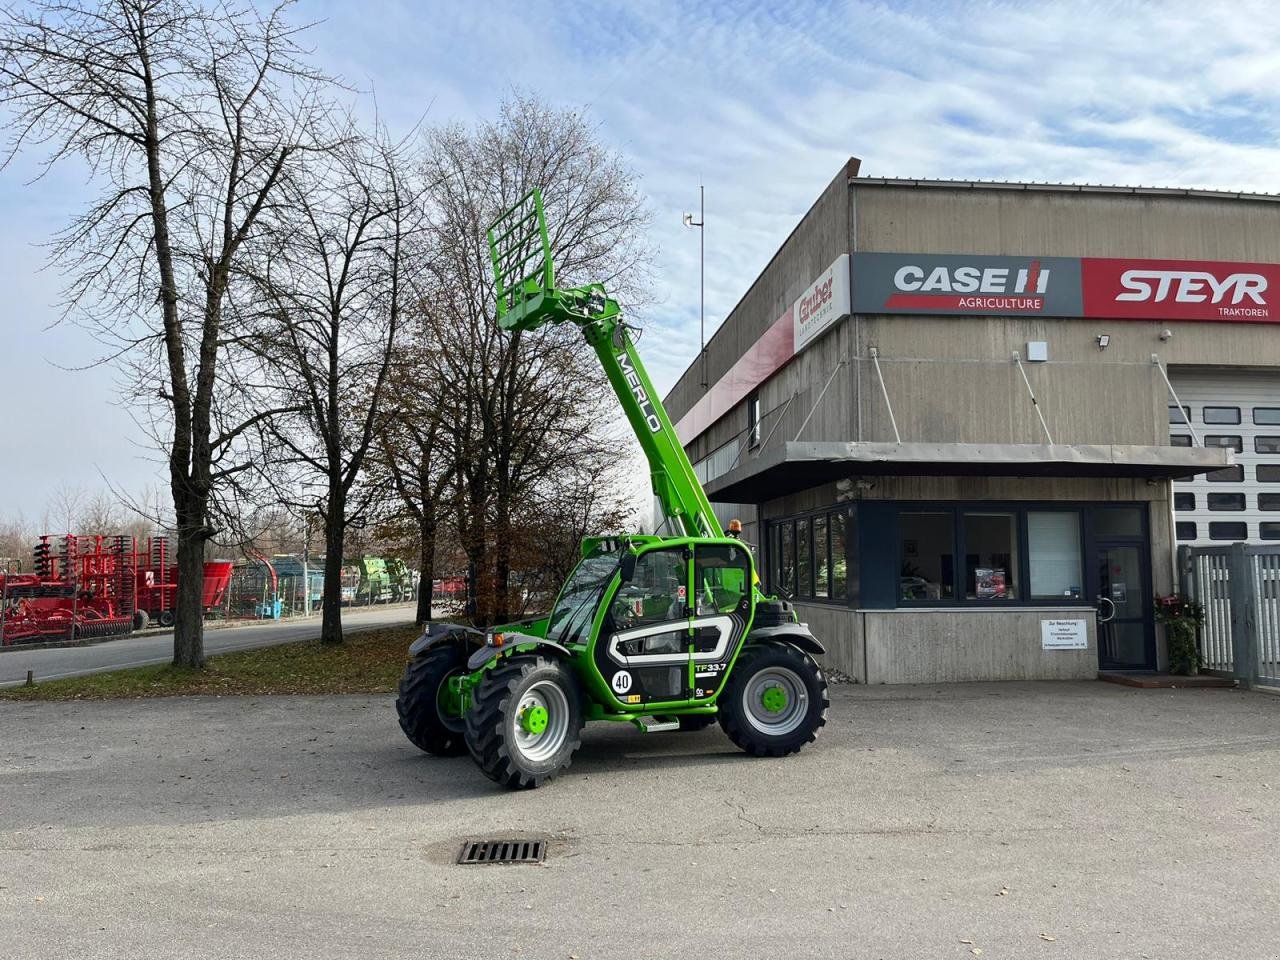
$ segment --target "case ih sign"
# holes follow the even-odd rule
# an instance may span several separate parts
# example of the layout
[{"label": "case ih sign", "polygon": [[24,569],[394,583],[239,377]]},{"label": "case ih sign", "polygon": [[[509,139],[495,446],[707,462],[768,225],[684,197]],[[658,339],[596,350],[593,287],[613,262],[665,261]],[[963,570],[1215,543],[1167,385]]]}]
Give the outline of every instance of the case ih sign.
[{"label": "case ih sign", "polygon": [[977,256],[859,253],[852,257],[852,312],[867,314],[923,314],[1040,315],[1060,317],[1247,322],[1280,322],[1280,302],[1272,313],[1272,300],[1280,295],[1280,264],[1090,258]]}]

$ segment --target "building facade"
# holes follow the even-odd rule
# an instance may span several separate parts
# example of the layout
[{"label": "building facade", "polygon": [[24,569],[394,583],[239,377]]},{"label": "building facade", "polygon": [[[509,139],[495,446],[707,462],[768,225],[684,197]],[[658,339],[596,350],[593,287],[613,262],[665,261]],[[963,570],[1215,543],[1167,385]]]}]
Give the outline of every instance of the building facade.
[{"label": "building facade", "polygon": [[1153,616],[1154,598],[1176,589],[1177,544],[1280,539],[1280,330],[1280,201],[1273,197],[1186,190],[864,179],[852,159],[820,196],[706,346],[706,388],[696,361],[667,396],[667,409],[721,517],[740,516],[769,589],[785,591],[828,648],[827,664],[868,683],[1090,677],[1102,670],[1156,670],[1166,661]]}]

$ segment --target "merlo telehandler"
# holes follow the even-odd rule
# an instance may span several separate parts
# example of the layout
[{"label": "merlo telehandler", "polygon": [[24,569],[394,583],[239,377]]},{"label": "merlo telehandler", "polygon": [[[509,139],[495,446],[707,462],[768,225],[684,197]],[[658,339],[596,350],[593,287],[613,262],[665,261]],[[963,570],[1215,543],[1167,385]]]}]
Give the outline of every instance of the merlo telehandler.
[{"label": "merlo telehandler", "polygon": [[470,755],[487,777],[510,788],[534,788],[569,766],[586,721],[627,721],[648,732],[700,730],[718,721],[729,738],[749,755],[779,757],[793,753],[815,739],[829,708],[826,680],[814,657],[825,651],[786,600],[762,594],[751,550],[737,538],[725,535],[638,355],[618,305],[598,283],[568,288],[557,287],[541,194],[536,188],[497,220],[487,234],[497,293],[497,322],[504,331],[533,330],[544,324],[575,323],[596,354],[649,463],[653,490],[673,534],[585,538],[580,561],[560,591],[548,616],[480,630],[467,625],[434,622],[411,646],[396,705],[400,724],[411,743],[434,755]]}]

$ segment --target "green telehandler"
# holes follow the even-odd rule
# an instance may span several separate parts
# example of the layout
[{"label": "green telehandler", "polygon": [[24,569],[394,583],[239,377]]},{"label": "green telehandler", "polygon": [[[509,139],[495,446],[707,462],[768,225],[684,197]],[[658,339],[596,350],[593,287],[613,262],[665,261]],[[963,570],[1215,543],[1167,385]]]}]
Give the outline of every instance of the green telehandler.
[{"label": "green telehandler", "polygon": [[531,330],[548,323],[575,323],[597,356],[650,465],[653,489],[674,534],[587,538],[582,542],[579,562],[558,595],[549,616],[479,630],[467,625],[434,622],[411,646],[396,705],[401,726],[413,745],[438,756],[470,754],[487,777],[510,788],[532,788],[550,780],[570,764],[586,720],[629,721],[648,732],[704,729],[717,721],[731,740],[750,755],[779,757],[793,753],[815,739],[829,708],[826,680],[814,657],[825,651],[786,600],[762,594],[751,551],[739,539],[725,535],[643,367],[618,305],[599,283],[570,288],[557,287],[540,191],[535,189],[499,218],[487,233],[497,293],[497,323],[506,331]]}]

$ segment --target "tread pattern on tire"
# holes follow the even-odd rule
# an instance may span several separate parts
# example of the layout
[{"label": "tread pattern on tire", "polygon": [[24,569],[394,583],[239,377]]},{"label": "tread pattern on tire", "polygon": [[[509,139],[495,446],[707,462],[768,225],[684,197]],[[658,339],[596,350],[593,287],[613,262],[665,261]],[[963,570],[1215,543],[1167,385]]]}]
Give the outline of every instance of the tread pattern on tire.
[{"label": "tread pattern on tire", "polygon": [[[809,743],[815,741],[819,731],[825,724],[830,703],[827,685],[820,666],[805,653],[789,645],[778,643],[766,643],[747,647],[741,654],[733,669],[728,686],[720,702],[719,718],[723,731],[739,748],[756,757],[781,757],[797,752]],[[782,663],[803,677],[811,672],[819,688],[818,702],[820,710],[811,727],[799,729],[781,737],[767,737],[748,724],[741,714],[740,695],[741,683],[746,682],[755,673],[758,662],[765,657],[781,659]]]},{"label": "tread pattern on tire", "polygon": [[408,664],[400,682],[396,704],[396,708],[400,726],[409,740],[420,749],[437,756],[448,757],[465,755],[467,751],[462,724],[453,730],[441,722],[437,706],[437,697],[441,681],[447,673],[464,663],[465,653],[454,647],[445,646],[432,649],[417,657]]},{"label": "tread pattern on tire", "polygon": [[531,673],[556,664],[553,660],[537,655],[518,655],[491,669],[475,693],[472,707],[466,716],[466,744],[474,761],[488,778],[505,787],[519,789],[531,789],[549,781],[570,766],[574,754],[580,746],[583,723],[580,699],[575,689],[566,691],[566,695],[574,699],[577,705],[577,722],[571,726],[566,739],[567,756],[561,764],[536,774],[520,769],[510,755],[503,733],[507,704],[521,684]]}]

